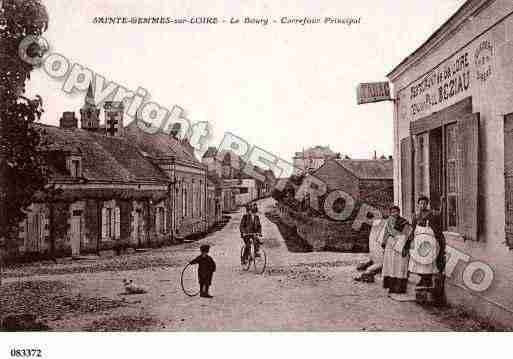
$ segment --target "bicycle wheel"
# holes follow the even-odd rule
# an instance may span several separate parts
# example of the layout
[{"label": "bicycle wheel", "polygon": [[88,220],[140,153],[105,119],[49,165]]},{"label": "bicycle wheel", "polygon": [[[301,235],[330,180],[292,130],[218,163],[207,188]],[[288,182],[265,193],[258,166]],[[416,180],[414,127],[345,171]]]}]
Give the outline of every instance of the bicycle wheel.
[{"label": "bicycle wheel", "polygon": [[247,258],[245,263],[243,263],[243,258],[245,246],[244,244],[241,248],[241,255],[240,253],[241,263],[242,268],[244,271],[248,271],[250,267],[251,263],[251,262],[250,258]]},{"label": "bicycle wheel", "polygon": [[253,263],[255,272],[258,274],[262,274],[264,273],[266,268],[267,260],[266,254],[262,247],[259,250],[259,256],[254,258],[254,262]]},{"label": "bicycle wheel", "polygon": [[197,296],[200,291],[197,276],[197,271],[196,267],[188,264],[183,268],[181,275],[181,286],[183,291],[187,296],[192,297]]}]

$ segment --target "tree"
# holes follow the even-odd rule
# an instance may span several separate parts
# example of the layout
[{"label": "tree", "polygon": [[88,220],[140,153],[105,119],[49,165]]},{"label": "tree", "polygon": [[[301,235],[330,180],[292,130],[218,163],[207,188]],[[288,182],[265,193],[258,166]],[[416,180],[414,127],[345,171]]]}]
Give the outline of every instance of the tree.
[{"label": "tree", "polygon": [[43,110],[41,98],[30,100],[24,97],[25,83],[30,77],[30,73],[34,66],[22,60],[18,55],[18,46],[27,35],[40,36],[47,29],[48,17],[45,7],[39,0],[0,0],[0,239],[13,238],[17,232],[19,222],[23,220],[26,215],[25,211],[32,201],[35,193],[44,189],[46,182],[43,170],[43,160],[40,156],[38,149],[41,144],[41,135],[33,125],[40,117]]}]

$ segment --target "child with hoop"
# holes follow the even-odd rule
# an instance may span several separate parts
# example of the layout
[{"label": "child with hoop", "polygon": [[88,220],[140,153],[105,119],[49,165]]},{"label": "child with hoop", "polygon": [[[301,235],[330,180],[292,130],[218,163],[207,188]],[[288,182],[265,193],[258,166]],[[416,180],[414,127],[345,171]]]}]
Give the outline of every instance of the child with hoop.
[{"label": "child with hoop", "polygon": [[198,278],[200,286],[200,297],[207,298],[213,298],[213,296],[209,294],[209,287],[211,286],[213,274],[216,270],[216,264],[212,257],[208,255],[210,249],[210,245],[206,244],[200,245],[200,250],[201,254],[189,263],[190,265],[198,264]]}]

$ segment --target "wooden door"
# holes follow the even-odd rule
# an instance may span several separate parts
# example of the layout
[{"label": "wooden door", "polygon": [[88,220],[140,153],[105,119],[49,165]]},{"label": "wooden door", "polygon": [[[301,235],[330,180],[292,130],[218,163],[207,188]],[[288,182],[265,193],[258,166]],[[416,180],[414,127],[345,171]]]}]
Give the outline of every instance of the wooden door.
[{"label": "wooden door", "polygon": [[72,256],[75,257],[80,255],[81,242],[82,238],[82,210],[73,210],[71,218],[70,234],[71,248],[72,252]]},{"label": "wooden door", "polygon": [[27,223],[28,224],[27,241],[25,246],[26,252],[39,252],[41,248],[41,245],[43,233],[42,233],[44,226],[44,219],[43,214],[39,212],[36,212],[29,215]]}]

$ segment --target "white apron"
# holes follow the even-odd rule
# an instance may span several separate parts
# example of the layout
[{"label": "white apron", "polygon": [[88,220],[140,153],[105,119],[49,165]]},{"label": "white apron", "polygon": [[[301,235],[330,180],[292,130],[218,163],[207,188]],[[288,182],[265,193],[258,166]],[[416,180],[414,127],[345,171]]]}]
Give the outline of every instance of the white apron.
[{"label": "white apron", "polygon": [[415,229],[413,242],[410,251],[409,271],[418,274],[431,274],[438,273],[438,269],[436,263],[439,247],[433,231],[428,222],[426,226],[417,225]]},{"label": "white apron", "polygon": [[402,234],[392,237],[388,237],[384,253],[383,261],[382,276],[384,277],[388,276],[389,277],[402,279],[407,278],[408,274],[408,270],[409,254],[405,257],[402,256],[402,250],[406,242],[406,236]]}]

